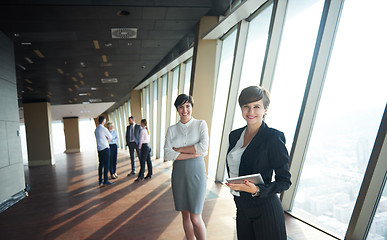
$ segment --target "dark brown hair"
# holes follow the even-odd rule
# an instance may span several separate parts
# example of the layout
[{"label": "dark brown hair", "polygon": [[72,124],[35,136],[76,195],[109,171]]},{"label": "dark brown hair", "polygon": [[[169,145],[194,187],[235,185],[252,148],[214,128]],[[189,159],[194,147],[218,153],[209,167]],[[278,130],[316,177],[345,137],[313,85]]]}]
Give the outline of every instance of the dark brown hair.
[{"label": "dark brown hair", "polygon": [[259,101],[259,100],[263,99],[264,108],[267,109],[270,103],[270,94],[265,88],[257,86],[250,86],[245,88],[244,88],[240,94],[238,99],[240,107],[241,107],[246,104],[253,102]]},{"label": "dark brown hair", "polygon": [[174,105],[176,108],[177,109],[178,109],[178,105],[179,106],[186,103],[187,102],[189,102],[193,108],[194,104],[194,101],[192,97],[188,95],[184,94],[180,94],[176,99]]},{"label": "dark brown hair", "polygon": [[142,119],[141,121],[142,125],[143,123],[147,131],[147,132],[149,136],[149,131],[147,125],[147,120],[146,119]]}]

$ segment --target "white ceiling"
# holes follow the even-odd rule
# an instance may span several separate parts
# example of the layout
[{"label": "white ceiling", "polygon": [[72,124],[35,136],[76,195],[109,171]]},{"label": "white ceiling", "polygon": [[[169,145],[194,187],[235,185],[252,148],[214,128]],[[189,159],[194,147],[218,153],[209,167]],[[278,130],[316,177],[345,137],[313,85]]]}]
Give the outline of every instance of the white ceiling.
[{"label": "white ceiling", "polygon": [[[108,102],[104,103],[99,103],[79,104],[75,104],[55,105],[51,105],[51,108],[52,120],[61,120],[65,117],[79,117],[79,119],[89,118],[93,118],[97,117],[104,112],[114,104],[116,102]],[[20,122],[24,122],[24,118],[23,109],[19,107],[19,110]]]}]

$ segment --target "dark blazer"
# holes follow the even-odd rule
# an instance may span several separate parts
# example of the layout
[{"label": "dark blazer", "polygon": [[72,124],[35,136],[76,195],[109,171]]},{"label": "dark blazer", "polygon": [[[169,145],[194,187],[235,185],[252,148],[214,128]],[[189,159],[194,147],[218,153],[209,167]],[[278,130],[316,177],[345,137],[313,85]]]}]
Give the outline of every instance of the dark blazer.
[{"label": "dark blazer", "polygon": [[[265,183],[264,185],[259,185],[260,189],[260,194],[258,198],[263,198],[271,196],[277,193],[280,193],[288,189],[291,185],[289,167],[289,157],[288,152],[285,146],[285,138],[283,133],[273,128],[269,128],[265,122],[263,122],[259,130],[245,150],[241,157],[241,160],[239,168],[239,176],[260,173],[262,176]],[[229,144],[228,153],[233,149],[246,126],[245,127],[232,131],[229,135]],[[251,193],[240,192],[240,197],[247,198],[252,198]],[[272,182],[272,177],[274,171],[275,173],[275,181]],[[226,160],[228,174],[229,170],[227,159]]]},{"label": "dark blazer", "polygon": [[[138,145],[139,142],[139,138],[141,126],[139,124],[135,124],[134,127],[134,140],[137,145]],[[130,133],[129,128],[130,130],[130,125],[127,126],[126,135],[126,145],[129,146],[130,140]]]}]

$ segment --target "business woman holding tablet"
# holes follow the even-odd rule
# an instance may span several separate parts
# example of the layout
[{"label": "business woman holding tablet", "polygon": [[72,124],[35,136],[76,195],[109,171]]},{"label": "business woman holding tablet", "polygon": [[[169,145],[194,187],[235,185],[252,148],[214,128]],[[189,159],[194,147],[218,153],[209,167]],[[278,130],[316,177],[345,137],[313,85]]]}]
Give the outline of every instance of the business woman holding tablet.
[{"label": "business woman holding tablet", "polygon": [[[277,194],[286,190],[291,186],[289,167],[289,157],[288,152],[285,146],[285,138],[283,133],[273,128],[269,128],[263,120],[267,112],[270,101],[269,92],[263,88],[255,86],[251,86],[242,90],[239,99],[239,104],[241,108],[243,118],[246,120],[247,126],[232,131],[229,135],[229,147],[226,161],[229,178],[259,173],[262,175],[264,184],[254,184],[248,181],[241,184],[227,184],[231,189],[237,209],[237,233],[238,239],[243,240],[259,239],[262,240],[287,240],[285,225],[284,212]],[[273,172],[276,180],[272,181]]]}]

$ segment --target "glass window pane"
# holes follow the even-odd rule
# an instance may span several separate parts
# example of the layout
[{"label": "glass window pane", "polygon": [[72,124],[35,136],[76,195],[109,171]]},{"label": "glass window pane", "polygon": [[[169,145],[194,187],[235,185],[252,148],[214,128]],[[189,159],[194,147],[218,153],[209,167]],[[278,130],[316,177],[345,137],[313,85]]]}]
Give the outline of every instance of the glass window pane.
[{"label": "glass window pane", "polygon": [[275,73],[271,90],[271,100],[270,107],[266,121],[269,126],[284,131],[287,142],[287,148],[291,149],[295,130],[297,123],[305,89],[315,45],[324,3],[324,0],[289,0],[288,6],[283,33],[282,33],[280,49],[277,60]]},{"label": "glass window pane", "polygon": [[385,183],[384,189],[382,194],[371,225],[367,238],[367,240],[386,240],[387,238],[387,187]]},{"label": "glass window pane", "polygon": [[174,103],[178,95],[178,91],[179,73],[179,67],[176,67],[172,72],[172,85],[171,104],[171,112],[170,125],[172,125],[176,123],[176,113]]},{"label": "glass window pane", "polygon": [[164,158],[164,145],[166,129],[166,113],[165,108],[166,110],[167,96],[167,75],[169,74],[165,74],[162,78],[162,82],[161,109],[161,117],[160,142],[160,154],[161,158]]},{"label": "glass window pane", "polygon": [[385,10],[387,6],[387,2],[383,0],[375,1],[371,4],[366,4],[360,0],[345,1],[332,52],[323,90],[315,121],[294,203],[293,212],[309,222],[313,222],[320,227],[344,237],[350,219],[380,123],[387,100],[387,72],[385,71],[387,51],[387,36],[384,25],[387,21]]},{"label": "glass window pane", "polygon": [[[273,6],[273,3],[271,3],[249,23],[248,35],[247,37],[242,70],[238,95],[245,87],[253,85],[257,86],[260,82],[261,75],[263,62],[265,57],[265,53],[267,45],[268,35]],[[245,125],[245,122],[241,115],[240,110],[239,104],[237,104],[235,114],[233,125],[233,129],[241,127]]]},{"label": "glass window pane", "polygon": [[208,176],[209,176],[215,179],[217,167],[218,159],[222,136],[224,122],[227,104],[229,89],[230,85],[231,75],[233,65],[234,53],[237,31],[234,30],[228,37],[223,40],[222,48],[219,67],[218,74],[214,104],[212,117],[210,146],[209,155]]},{"label": "glass window pane", "polygon": [[190,59],[190,60],[186,62],[185,75],[184,91],[184,95],[185,94],[189,95],[190,87],[191,72],[192,68],[192,59]]},{"label": "glass window pane", "polygon": [[150,134],[153,134],[152,153],[155,157],[156,156],[156,152],[157,134],[157,81],[156,79],[153,83],[153,118],[152,129],[152,133]]}]

